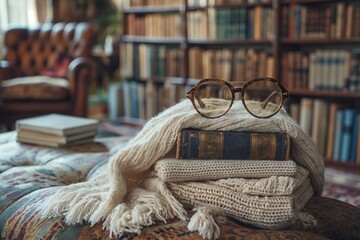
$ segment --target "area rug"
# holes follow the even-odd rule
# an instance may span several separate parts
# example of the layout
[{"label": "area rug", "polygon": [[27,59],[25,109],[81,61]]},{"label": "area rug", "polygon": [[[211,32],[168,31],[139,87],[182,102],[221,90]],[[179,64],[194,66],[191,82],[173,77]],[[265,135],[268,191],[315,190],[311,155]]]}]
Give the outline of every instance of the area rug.
[{"label": "area rug", "polygon": [[337,199],[351,204],[360,208],[360,172],[354,172],[346,170],[339,169],[331,167],[327,167],[325,171],[325,183],[324,188],[323,195],[328,197]]}]

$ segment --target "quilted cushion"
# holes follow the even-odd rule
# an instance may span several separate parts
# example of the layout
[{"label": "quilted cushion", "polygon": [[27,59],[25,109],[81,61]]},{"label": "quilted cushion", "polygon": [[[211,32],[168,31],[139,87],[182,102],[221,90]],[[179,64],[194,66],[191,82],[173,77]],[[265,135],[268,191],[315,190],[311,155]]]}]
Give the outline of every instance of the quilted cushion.
[{"label": "quilted cushion", "polygon": [[55,101],[62,100],[67,98],[69,94],[68,85],[68,80],[61,78],[55,78],[44,76],[33,76],[29,77],[21,77],[8,80],[1,82],[1,98],[5,100],[51,100]]}]

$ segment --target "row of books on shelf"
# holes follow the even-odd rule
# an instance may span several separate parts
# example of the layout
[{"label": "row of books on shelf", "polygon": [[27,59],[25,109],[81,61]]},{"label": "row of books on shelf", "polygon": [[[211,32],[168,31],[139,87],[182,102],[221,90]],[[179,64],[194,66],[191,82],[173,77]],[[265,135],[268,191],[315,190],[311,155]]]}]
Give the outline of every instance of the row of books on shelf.
[{"label": "row of books on shelf", "polygon": [[230,40],[241,40],[245,39],[264,40],[268,40],[272,39],[274,30],[274,13],[273,9],[268,7],[257,6],[253,8],[210,8],[203,10],[188,12],[187,18],[188,39]]},{"label": "row of books on shelf", "polygon": [[[274,59],[270,52],[262,49],[246,48],[248,49],[203,49],[195,47],[189,49],[189,57],[188,66],[190,78],[199,79],[210,76],[219,78],[230,81],[242,81],[253,78],[257,76],[263,76],[274,77]],[[125,43],[122,52],[123,61],[122,76],[131,77],[145,80],[152,77],[184,77],[184,50],[161,45]]]},{"label": "row of books on shelf", "polygon": [[360,91],[360,49],[354,49],[352,50],[317,50],[309,52],[299,51],[288,51],[283,54],[282,63],[282,79],[289,90],[294,89],[326,90],[338,90]]},{"label": "row of books on shelf", "polygon": [[215,77],[230,81],[244,81],[249,80],[257,76],[263,76],[274,77],[274,60],[272,55],[265,50],[249,48],[245,49],[216,49],[218,50],[207,49],[207,50],[195,47],[189,50],[189,74],[190,78],[199,79],[206,77]]},{"label": "row of books on shelf", "polygon": [[320,99],[312,99],[304,98],[298,103],[292,103],[290,106],[290,114],[300,125],[305,132],[311,136],[318,148],[320,153],[328,160],[343,162],[360,164],[360,131],[359,127],[360,119],[360,113],[358,109],[353,108],[349,108],[341,104],[335,103],[330,103]]},{"label": "row of books on shelf", "polygon": [[360,37],[360,28],[358,27],[360,23],[360,4],[353,2],[344,2],[324,4],[324,3],[304,5],[300,4],[292,3],[283,7],[282,10],[282,20],[281,33],[283,37],[294,38],[335,38],[333,39],[342,38],[347,38]]},{"label": "row of books on shelf", "polygon": [[153,77],[184,77],[184,51],[180,49],[162,45],[139,44],[129,43],[125,43],[121,52],[123,60],[121,61],[124,63],[122,67],[122,76],[132,77],[142,79]]},{"label": "row of books on shelf", "polygon": [[187,85],[183,85],[173,84],[166,80],[163,84],[155,84],[151,81],[143,82],[135,81],[130,79],[128,80],[123,79],[120,83],[111,85],[111,89],[109,91],[109,105],[114,109],[110,109],[110,115],[114,118],[121,116],[134,119],[140,119],[147,120],[154,116],[158,113],[180,101],[181,99],[185,98],[186,92],[193,86]]},{"label": "row of books on shelf", "polygon": [[181,37],[181,19],[180,14],[176,13],[159,14],[159,13],[140,15],[132,13],[126,14],[126,34],[131,35],[139,36],[156,37],[166,37],[177,38]]}]

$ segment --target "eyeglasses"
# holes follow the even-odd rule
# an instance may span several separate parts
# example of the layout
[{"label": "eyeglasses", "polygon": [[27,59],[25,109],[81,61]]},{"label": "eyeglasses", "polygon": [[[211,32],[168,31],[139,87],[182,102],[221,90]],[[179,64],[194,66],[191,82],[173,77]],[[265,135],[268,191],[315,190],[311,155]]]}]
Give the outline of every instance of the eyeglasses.
[{"label": "eyeglasses", "polygon": [[[196,111],[205,118],[219,118],[228,112],[234,103],[236,92],[241,92],[241,100],[246,110],[252,115],[259,118],[268,118],[276,114],[282,106],[284,101],[289,95],[287,90],[276,79],[265,77],[259,77],[246,82],[235,81],[231,83],[221,79],[210,78],[202,79],[194,86],[190,90],[185,96],[190,99]],[[236,85],[240,85],[240,87],[235,87]]]}]

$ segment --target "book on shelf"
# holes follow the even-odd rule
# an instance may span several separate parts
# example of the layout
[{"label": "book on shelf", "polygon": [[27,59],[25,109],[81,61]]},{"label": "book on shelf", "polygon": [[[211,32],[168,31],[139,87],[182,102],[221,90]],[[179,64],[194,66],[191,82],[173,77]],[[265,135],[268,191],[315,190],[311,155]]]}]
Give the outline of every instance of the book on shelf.
[{"label": "book on shelf", "polygon": [[177,139],[176,158],[181,159],[226,159],[247,160],[288,160],[290,149],[290,138],[288,134],[284,133],[267,133],[245,132],[219,131],[209,131],[193,129],[182,129],[178,134]]},{"label": "book on shelf", "polygon": [[346,89],[353,92],[360,90],[360,75],[359,71],[360,61],[359,55],[357,49],[349,50],[336,50],[320,49],[322,50],[301,51],[289,51],[283,54],[282,63],[285,63],[282,72],[282,78],[286,80],[286,86],[289,90],[296,89],[322,90],[339,91]]},{"label": "book on shelf", "polygon": [[141,15],[133,13],[128,13],[125,20],[127,24],[125,34],[133,36],[144,36],[154,38],[159,37],[164,38],[177,38],[181,37],[181,19],[179,13],[154,13],[145,15]]},{"label": "book on shelf", "polygon": [[305,133],[306,133],[311,136],[312,124],[313,107],[313,103],[312,99],[304,98],[302,98],[300,104],[300,113],[299,124]]},{"label": "book on shelf", "polygon": [[319,150],[319,153],[324,156],[326,160],[350,163],[357,163],[357,159],[360,155],[359,140],[360,136],[359,123],[360,114],[358,109],[354,108],[350,108],[347,104],[335,102],[331,103],[320,99],[316,99],[302,98],[300,103],[296,102],[290,104],[290,114],[294,119],[299,118],[300,120],[300,126],[313,140]]},{"label": "book on shelf", "polygon": [[86,118],[57,114],[50,114],[46,115],[19,120],[16,123],[17,137],[17,141],[21,142],[53,147],[59,147],[72,145],[94,141],[93,140],[96,134],[99,123],[98,120]]},{"label": "book on shelf", "polygon": [[341,2],[337,2],[325,4],[321,3],[317,4],[309,4],[291,3],[288,5],[282,7],[282,12],[287,14],[282,14],[282,22],[288,22],[288,24],[281,24],[282,35],[291,39],[297,38],[298,39],[330,38],[332,39],[355,38],[360,36],[360,31],[358,27],[360,20],[360,5],[355,2],[357,1]]},{"label": "book on shelf", "polygon": [[193,47],[189,49],[189,60],[188,65],[190,78],[199,79],[206,77],[214,77],[223,79],[229,81],[242,81],[245,79],[251,79],[257,76],[263,76],[274,77],[274,59],[270,52],[266,50],[249,48],[245,49],[232,49],[228,48],[216,49],[204,49],[197,47]]},{"label": "book on shelf", "polygon": [[267,6],[255,6],[255,8],[238,7],[234,8],[219,8],[213,7],[205,8],[202,10],[192,11],[187,14],[187,20],[188,38],[191,39],[214,40],[271,40],[273,37],[274,28],[273,21],[274,13],[273,9]]},{"label": "book on shelf", "polygon": [[326,145],[328,118],[327,119],[328,113],[328,103],[323,100],[319,99],[315,99],[314,101],[313,99],[313,105],[312,124],[311,136],[313,140],[317,146],[319,153],[323,156],[325,156],[326,148],[325,150]]},{"label": "book on shelf", "polygon": [[357,163],[357,156],[358,154],[360,158],[360,151],[358,145],[359,147],[359,131],[360,131],[359,127],[359,123],[360,115],[358,111],[354,111],[353,128],[353,134],[351,134],[350,149],[350,161],[354,163]]},{"label": "book on shelf", "polygon": [[341,146],[340,158],[339,160],[343,162],[349,161],[353,160],[349,157],[351,157],[351,145],[352,137],[354,133],[354,127],[353,129],[355,117],[355,111],[352,109],[345,108],[343,113],[342,130],[341,136],[341,140],[342,148]]},{"label": "book on shelf", "polygon": [[160,46],[148,44],[125,43],[122,51],[126,59],[127,59],[122,70],[122,76],[125,77],[134,78],[145,81],[150,78],[154,77],[158,78],[167,77],[184,77],[184,50],[169,46],[160,45]]},{"label": "book on shelf", "polygon": [[122,83],[120,82],[117,82],[109,84],[108,89],[108,115],[110,120],[115,120],[124,115],[123,109],[122,92]]},{"label": "book on shelf", "polygon": [[330,158],[331,160],[333,156],[334,146],[335,131],[336,117],[336,113],[339,107],[339,105],[335,103],[331,103],[329,106],[329,111],[328,118],[327,118],[329,122],[328,123],[328,128],[327,132],[328,132],[326,147],[326,151],[325,158],[329,160]]},{"label": "book on shelf", "polygon": [[352,150],[355,151],[354,155],[356,156],[355,160],[356,164],[360,164],[360,114],[358,114],[356,118],[356,124],[357,128],[356,126],[357,131],[355,133],[357,134],[353,137],[356,138],[356,144],[354,144],[355,149]]}]

